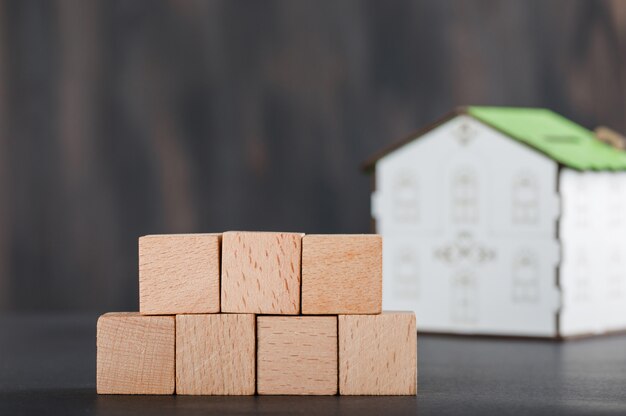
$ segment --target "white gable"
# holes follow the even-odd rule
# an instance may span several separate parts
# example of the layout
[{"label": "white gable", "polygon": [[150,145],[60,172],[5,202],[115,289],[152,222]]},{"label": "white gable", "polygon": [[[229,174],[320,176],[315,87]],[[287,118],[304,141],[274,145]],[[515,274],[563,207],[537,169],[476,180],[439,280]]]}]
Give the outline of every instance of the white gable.
[{"label": "white gable", "polygon": [[[378,230],[384,233],[388,229],[411,227],[416,232],[437,232],[454,214],[447,205],[443,212],[432,202],[435,196],[445,197],[441,193],[455,192],[442,184],[454,181],[453,176],[468,173],[468,181],[477,180],[483,188],[487,182],[491,193],[511,196],[492,200],[480,199],[480,212],[494,233],[500,233],[509,228],[522,233],[553,235],[556,231],[555,219],[560,215],[555,195],[557,163],[527,146],[508,137],[468,116],[460,115],[380,159],[376,166],[376,185],[378,189],[393,190],[393,197],[385,199],[374,194],[373,213],[377,221]],[[414,221],[400,222],[399,226],[387,216],[376,215],[377,211],[395,212],[396,216],[409,215],[416,216]],[[529,215],[537,227],[516,226],[511,217],[516,215],[523,226]],[[522,209],[511,212],[513,207]],[[468,192],[472,184],[467,182]],[[396,201],[407,201],[404,205]],[[444,182],[441,175],[447,175]],[[412,198],[416,203],[409,202]]]},{"label": "white gable", "polygon": [[384,238],[384,308],[414,309],[418,314],[422,329],[443,332],[460,332],[526,335],[555,335],[556,325],[555,314],[559,306],[559,294],[555,285],[558,260],[558,246],[555,240],[559,206],[556,191],[558,166],[556,162],[468,116],[459,115],[379,160],[376,166],[376,191],[371,198],[378,231]]}]

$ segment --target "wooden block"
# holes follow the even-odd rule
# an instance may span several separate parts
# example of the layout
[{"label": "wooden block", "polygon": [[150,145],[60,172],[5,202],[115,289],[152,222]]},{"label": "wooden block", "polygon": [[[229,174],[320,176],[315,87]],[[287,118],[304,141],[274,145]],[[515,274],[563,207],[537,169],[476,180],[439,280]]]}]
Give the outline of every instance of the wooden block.
[{"label": "wooden block", "polygon": [[384,312],[380,315],[342,315],[338,316],[339,328],[339,391],[341,395],[415,395],[417,390],[417,336],[414,312]]},{"label": "wooden block", "polygon": [[128,313],[120,312],[103,314],[97,321],[97,394],[173,394],[175,387],[175,316],[143,316],[138,313]]},{"label": "wooden block", "polygon": [[222,312],[272,314],[298,314],[300,310],[301,245],[302,233],[238,232],[227,232],[223,234],[222,273],[222,287],[221,298]]},{"label": "wooden block", "polygon": [[257,321],[257,394],[274,395],[333,395],[337,393],[337,316],[312,317],[258,316]]},{"label": "wooden block", "polygon": [[220,254],[221,234],[176,234],[174,235],[153,235],[141,237],[139,241],[139,266],[140,312],[147,315],[193,313],[216,313],[220,311]]},{"label": "wooden block", "polygon": [[255,345],[256,341],[255,330],[255,314],[206,314],[204,315],[176,315],[176,386],[177,394],[202,395],[255,395]]},{"label": "wooden block", "polygon": [[382,238],[378,235],[305,235],[302,242],[302,314],[379,314],[382,309]]}]

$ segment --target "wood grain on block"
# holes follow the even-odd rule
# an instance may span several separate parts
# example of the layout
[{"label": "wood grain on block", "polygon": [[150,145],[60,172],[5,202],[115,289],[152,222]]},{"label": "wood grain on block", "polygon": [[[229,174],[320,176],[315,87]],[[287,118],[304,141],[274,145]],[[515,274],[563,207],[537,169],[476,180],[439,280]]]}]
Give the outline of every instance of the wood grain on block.
[{"label": "wood grain on block", "polygon": [[153,235],[141,237],[139,241],[139,274],[140,296],[140,312],[147,315],[190,313],[216,313],[220,311],[220,256],[221,234],[175,234],[173,235]]},{"label": "wood grain on block", "polygon": [[337,317],[326,316],[322,317],[312,316],[303,317],[259,316],[257,320],[257,394],[294,395],[333,395],[337,393]]},{"label": "wood grain on block", "polygon": [[305,235],[302,241],[302,314],[379,314],[382,309],[382,238],[378,235]]},{"label": "wood grain on block", "polygon": [[98,320],[97,327],[97,393],[102,394],[173,394],[175,387],[175,316],[143,316],[138,313],[120,313],[103,314]]},{"label": "wood grain on block", "polygon": [[227,232],[223,235],[222,272],[222,286],[221,299],[223,312],[271,314],[298,314],[300,310],[301,254],[302,233],[239,232]]},{"label": "wood grain on block", "polygon": [[417,390],[417,336],[414,312],[384,312],[379,315],[342,315],[338,316],[339,330],[339,392],[343,395],[415,395]]},{"label": "wood grain on block", "polygon": [[255,314],[205,314],[203,315],[176,315],[176,386],[177,394],[201,395],[255,395]]}]

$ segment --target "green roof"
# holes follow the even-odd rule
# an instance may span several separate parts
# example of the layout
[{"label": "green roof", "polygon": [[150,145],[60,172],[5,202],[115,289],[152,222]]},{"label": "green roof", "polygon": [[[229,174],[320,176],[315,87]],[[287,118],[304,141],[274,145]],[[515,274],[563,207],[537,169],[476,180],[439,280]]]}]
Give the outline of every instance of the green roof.
[{"label": "green roof", "polygon": [[480,107],[472,106],[467,108],[467,113],[473,117],[509,136],[536,149],[565,166],[579,170],[626,170],[626,152],[622,151],[602,142],[596,138],[593,132],[547,109],[526,108],[490,107]]}]

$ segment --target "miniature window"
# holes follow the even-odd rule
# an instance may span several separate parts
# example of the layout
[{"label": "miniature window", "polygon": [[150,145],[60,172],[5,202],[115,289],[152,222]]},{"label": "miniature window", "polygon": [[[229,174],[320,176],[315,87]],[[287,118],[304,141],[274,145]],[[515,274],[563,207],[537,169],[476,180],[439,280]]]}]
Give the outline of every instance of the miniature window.
[{"label": "miniature window", "polygon": [[512,220],[514,224],[523,225],[530,225],[537,224],[539,220],[539,185],[534,175],[529,172],[520,172],[513,178],[512,189]]},{"label": "miniature window", "polygon": [[590,295],[590,279],[589,266],[587,256],[587,251],[583,247],[577,248],[576,257],[576,265],[573,271],[573,298],[578,301],[584,302],[590,300],[591,296]]},{"label": "miniature window", "polygon": [[462,224],[470,224],[478,222],[478,181],[475,171],[470,167],[465,166],[457,168],[452,177],[451,189],[452,197],[452,220],[457,223]]},{"label": "miniature window", "polygon": [[609,179],[609,187],[608,202],[606,205],[607,212],[606,219],[606,226],[610,228],[619,227],[623,224],[626,207],[624,203],[623,183],[621,182],[626,178],[619,174],[612,174]]},{"label": "miniature window", "polygon": [[402,171],[396,178],[393,187],[393,205],[394,217],[398,222],[409,223],[414,223],[418,221],[418,206],[419,202],[418,197],[418,185],[416,177],[413,173],[406,171]]},{"label": "miniature window", "polygon": [[462,122],[458,127],[458,128],[454,130],[453,135],[459,144],[463,146],[466,146],[472,142],[476,136],[477,132],[470,124],[466,122]]},{"label": "miniature window", "polygon": [[478,291],[476,278],[469,272],[465,271],[454,276],[452,280],[451,301],[451,313],[452,321],[461,324],[471,324],[477,322],[478,318],[478,302],[477,295]]},{"label": "miniature window", "polygon": [[590,210],[588,198],[589,198],[588,192],[589,188],[584,177],[579,177],[576,185],[576,189],[572,196],[573,204],[573,222],[576,227],[582,228],[586,228],[589,226],[590,218]]},{"label": "miniature window", "polygon": [[616,300],[622,298],[625,290],[624,286],[626,282],[626,270],[623,266],[621,248],[617,246],[611,253],[607,262],[608,279],[607,282],[607,294],[609,299]]},{"label": "miniature window", "polygon": [[418,297],[419,271],[418,264],[418,256],[414,249],[408,247],[404,247],[399,250],[394,264],[395,296],[402,299],[416,300]]},{"label": "miniature window", "polygon": [[539,271],[538,262],[535,254],[527,250],[523,250],[517,254],[513,261],[512,272],[512,298],[514,302],[525,303],[535,303],[539,301]]}]

